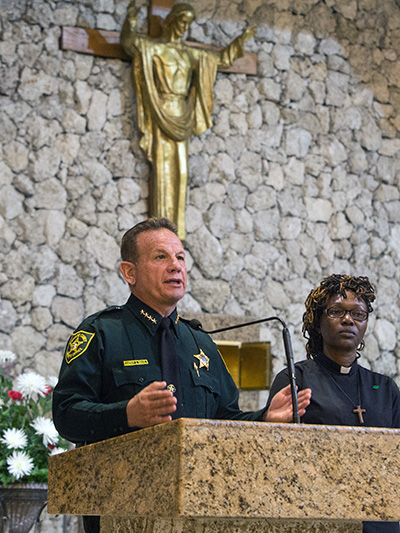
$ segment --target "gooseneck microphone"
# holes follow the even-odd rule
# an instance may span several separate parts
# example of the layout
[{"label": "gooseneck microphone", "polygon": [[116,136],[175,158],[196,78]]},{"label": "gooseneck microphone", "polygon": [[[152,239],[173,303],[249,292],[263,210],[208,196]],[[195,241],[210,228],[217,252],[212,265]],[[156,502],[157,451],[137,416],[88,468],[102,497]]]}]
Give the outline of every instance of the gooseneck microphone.
[{"label": "gooseneck microphone", "polygon": [[244,327],[274,320],[279,321],[283,328],[282,333],[290,382],[293,412],[293,423],[300,423],[300,418],[298,408],[296,380],[295,370],[291,340],[289,331],[284,321],[280,318],[276,316],[264,318],[248,322],[225,327],[213,330],[204,330],[201,323],[198,319],[184,320],[193,329],[209,334],[218,333],[238,328]]}]

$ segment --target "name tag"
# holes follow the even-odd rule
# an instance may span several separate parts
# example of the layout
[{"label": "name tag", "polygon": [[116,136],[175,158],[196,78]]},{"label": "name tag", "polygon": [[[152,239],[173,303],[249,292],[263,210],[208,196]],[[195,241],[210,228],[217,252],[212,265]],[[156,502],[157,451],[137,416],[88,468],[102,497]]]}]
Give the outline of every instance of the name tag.
[{"label": "name tag", "polygon": [[149,364],[147,359],[141,359],[139,360],[127,360],[123,361],[123,363],[125,367],[143,365],[147,365]]}]

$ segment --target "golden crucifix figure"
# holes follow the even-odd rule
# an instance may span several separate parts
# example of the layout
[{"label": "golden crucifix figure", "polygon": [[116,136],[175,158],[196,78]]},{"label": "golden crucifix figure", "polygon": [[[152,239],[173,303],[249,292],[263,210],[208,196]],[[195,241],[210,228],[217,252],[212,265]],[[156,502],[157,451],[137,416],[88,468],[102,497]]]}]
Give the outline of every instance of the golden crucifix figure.
[{"label": "golden crucifix figure", "polygon": [[182,42],[182,38],[195,18],[195,12],[192,6],[185,4],[175,4],[163,23],[162,36],[159,40],[137,34],[137,10],[133,0],[128,7],[127,16],[122,28],[120,41],[126,53],[132,58],[133,80],[137,103],[138,126],[142,136],[140,144],[152,166],[152,174],[150,204],[151,215],[168,218],[177,225],[180,239],[185,239],[185,210],[188,173],[188,140],[193,135],[199,135],[212,126],[211,117],[213,104],[212,91],[218,65],[229,68],[235,59],[243,56],[243,43],[255,34],[255,27],[249,27],[228,46],[217,53],[192,47]]}]

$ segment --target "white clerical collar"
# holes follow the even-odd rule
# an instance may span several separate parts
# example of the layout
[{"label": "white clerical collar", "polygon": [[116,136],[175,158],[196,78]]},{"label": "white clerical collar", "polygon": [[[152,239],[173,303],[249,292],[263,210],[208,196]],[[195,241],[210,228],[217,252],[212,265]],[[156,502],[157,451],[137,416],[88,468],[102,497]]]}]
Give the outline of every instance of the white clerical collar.
[{"label": "white clerical collar", "polygon": [[340,373],[343,374],[349,374],[351,370],[352,367],[351,366],[349,367],[340,366]]}]

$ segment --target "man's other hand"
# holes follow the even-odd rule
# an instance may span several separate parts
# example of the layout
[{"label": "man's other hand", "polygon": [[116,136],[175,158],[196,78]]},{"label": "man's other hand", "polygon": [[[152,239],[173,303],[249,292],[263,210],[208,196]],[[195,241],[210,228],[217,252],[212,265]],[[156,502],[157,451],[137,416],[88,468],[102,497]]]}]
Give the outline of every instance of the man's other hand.
[{"label": "man's other hand", "polygon": [[[293,419],[293,411],[291,391],[290,385],[288,385],[282,389],[274,396],[268,409],[264,416],[264,420],[267,422],[291,422]],[[299,413],[300,417],[304,415],[307,406],[309,405],[311,397],[311,389],[307,388],[299,392],[297,396]]]},{"label": "man's other hand", "polygon": [[154,425],[172,420],[171,414],[176,410],[176,405],[177,401],[172,392],[166,389],[166,382],[159,382],[155,381],[143,389],[128,402],[126,410],[127,414],[127,419],[129,427],[138,427],[142,428],[149,427]]}]

